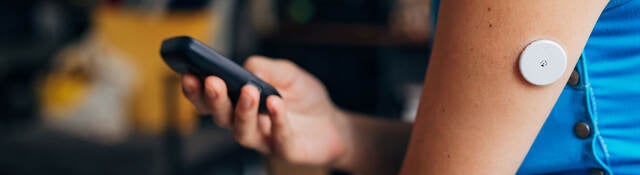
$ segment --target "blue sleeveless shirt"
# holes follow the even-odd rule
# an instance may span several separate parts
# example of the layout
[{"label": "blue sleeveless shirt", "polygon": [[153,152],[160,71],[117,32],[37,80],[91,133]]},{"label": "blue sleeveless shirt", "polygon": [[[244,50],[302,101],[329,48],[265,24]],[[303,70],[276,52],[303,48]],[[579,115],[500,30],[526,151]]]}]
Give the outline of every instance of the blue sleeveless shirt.
[{"label": "blue sleeveless shirt", "polygon": [[[588,40],[581,56],[574,70],[573,83],[567,85],[564,89],[519,169],[517,174],[593,174],[640,175],[640,0],[611,0],[601,14]],[[435,14],[437,14],[438,0],[435,0],[433,4]]]}]

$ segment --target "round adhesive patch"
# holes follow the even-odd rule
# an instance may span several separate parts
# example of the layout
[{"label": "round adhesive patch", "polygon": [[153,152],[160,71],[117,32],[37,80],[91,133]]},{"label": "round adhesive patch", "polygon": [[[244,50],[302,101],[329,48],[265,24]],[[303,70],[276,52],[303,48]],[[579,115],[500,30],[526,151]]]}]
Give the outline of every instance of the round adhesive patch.
[{"label": "round adhesive patch", "polygon": [[532,84],[540,86],[548,85],[558,80],[566,70],[567,58],[565,50],[556,42],[549,40],[538,40],[529,44],[522,52],[519,59],[519,68],[521,73],[525,80]]}]

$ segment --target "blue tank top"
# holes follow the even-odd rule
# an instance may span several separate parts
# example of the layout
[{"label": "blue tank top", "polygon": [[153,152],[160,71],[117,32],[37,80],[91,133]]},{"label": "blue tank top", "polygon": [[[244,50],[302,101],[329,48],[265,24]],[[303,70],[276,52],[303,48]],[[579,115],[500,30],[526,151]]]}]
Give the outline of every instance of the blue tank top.
[{"label": "blue tank top", "polygon": [[[573,79],[578,81],[565,87],[523,162],[518,170],[518,174],[595,174],[640,175],[640,0],[611,0],[600,16],[587,42],[582,55],[576,66]],[[435,0],[433,7],[436,14],[439,1]]]}]

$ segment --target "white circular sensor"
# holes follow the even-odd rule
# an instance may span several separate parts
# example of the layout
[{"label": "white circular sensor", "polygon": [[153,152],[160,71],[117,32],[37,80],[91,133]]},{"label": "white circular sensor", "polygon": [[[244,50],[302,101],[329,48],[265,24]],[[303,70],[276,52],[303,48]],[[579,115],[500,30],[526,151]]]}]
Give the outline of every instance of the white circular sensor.
[{"label": "white circular sensor", "polygon": [[527,46],[525,48],[521,54],[519,60],[519,68],[521,73],[525,80],[534,85],[542,86],[550,84],[560,79],[566,68],[567,60],[566,52],[564,50],[558,43],[550,40],[538,40],[531,43]]}]

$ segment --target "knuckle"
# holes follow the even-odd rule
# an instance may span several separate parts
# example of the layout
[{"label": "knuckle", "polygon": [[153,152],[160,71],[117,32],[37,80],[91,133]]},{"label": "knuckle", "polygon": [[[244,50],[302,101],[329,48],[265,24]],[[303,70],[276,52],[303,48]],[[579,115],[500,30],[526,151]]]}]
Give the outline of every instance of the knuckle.
[{"label": "knuckle", "polygon": [[183,84],[182,89],[184,95],[189,98],[192,96],[193,96],[194,92],[197,92],[194,90],[195,88],[185,84]]},{"label": "knuckle", "polygon": [[245,67],[251,67],[257,64],[257,63],[261,58],[262,60],[262,57],[257,55],[253,55],[248,57],[244,64]]},{"label": "knuckle", "polygon": [[225,98],[223,97],[221,97],[221,93],[213,91],[207,91],[204,96],[205,101],[207,104],[207,106],[213,110],[218,111],[222,110],[224,106],[221,104],[224,102]]},{"label": "knuckle", "polygon": [[200,107],[202,102],[201,97],[201,96],[194,94],[185,94],[185,96],[191,104],[192,104],[197,107]]},{"label": "knuckle", "polygon": [[215,99],[211,99],[209,103],[210,108],[215,111],[218,115],[231,116],[230,111],[232,107],[228,104],[229,102],[230,104],[229,99],[217,96]]},{"label": "knuckle", "polygon": [[242,111],[238,111],[238,109],[236,113],[235,111],[236,116],[235,114],[235,121],[239,123],[237,124],[242,124],[247,123],[249,119],[248,116],[242,114]]},{"label": "knuckle", "polygon": [[219,115],[212,116],[214,117],[214,122],[219,126],[223,128],[227,128],[230,124],[229,120],[225,119],[224,117]]},{"label": "knuckle", "polygon": [[294,163],[294,164],[299,163],[302,161],[300,156],[297,155],[289,151],[285,151],[281,153],[283,154],[281,155],[283,159],[287,162]]},{"label": "knuckle", "polygon": [[275,131],[273,135],[274,139],[278,140],[279,142],[283,142],[283,143],[287,141],[288,139],[289,141],[289,136],[284,132],[280,129],[280,130],[276,132]]},{"label": "knuckle", "polygon": [[235,131],[237,132],[234,134],[234,138],[240,145],[251,148],[252,146],[252,141],[248,135],[244,133]]},{"label": "knuckle", "polygon": [[277,59],[277,63],[287,67],[293,68],[298,66],[293,62],[287,59]]},{"label": "knuckle", "polygon": [[[278,63],[282,69],[286,70],[299,72],[301,70],[297,64],[289,60],[285,59],[280,59],[279,58]],[[291,74],[289,75],[294,75],[292,74]]]},{"label": "knuckle", "polygon": [[196,95],[192,93],[186,91],[185,90],[184,95],[191,103],[195,103],[196,101],[196,99],[197,101],[199,97]]},{"label": "knuckle", "polygon": [[211,99],[210,97],[205,97],[203,101],[203,107],[207,108],[211,112],[214,114],[218,114],[221,109],[220,108],[216,101],[219,101],[215,99]]},{"label": "knuckle", "polygon": [[202,115],[206,114],[210,114],[210,110],[205,107],[199,107],[199,105],[195,105],[197,106],[195,107],[197,112]]},{"label": "knuckle", "polygon": [[234,117],[234,112],[230,110],[232,110],[232,108],[229,103],[228,100],[224,99],[220,99],[209,105],[212,111],[216,117],[220,117],[221,119],[222,120],[231,121],[232,117]]},{"label": "knuckle", "polygon": [[215,89],[215,88],[210,86],[206,86],[204,92],[204,96],[205,94],[207,98],[205,99],[211,100],[215,100],[211,98],[209,97],[212,97],[213,94],[216,94]]}]

